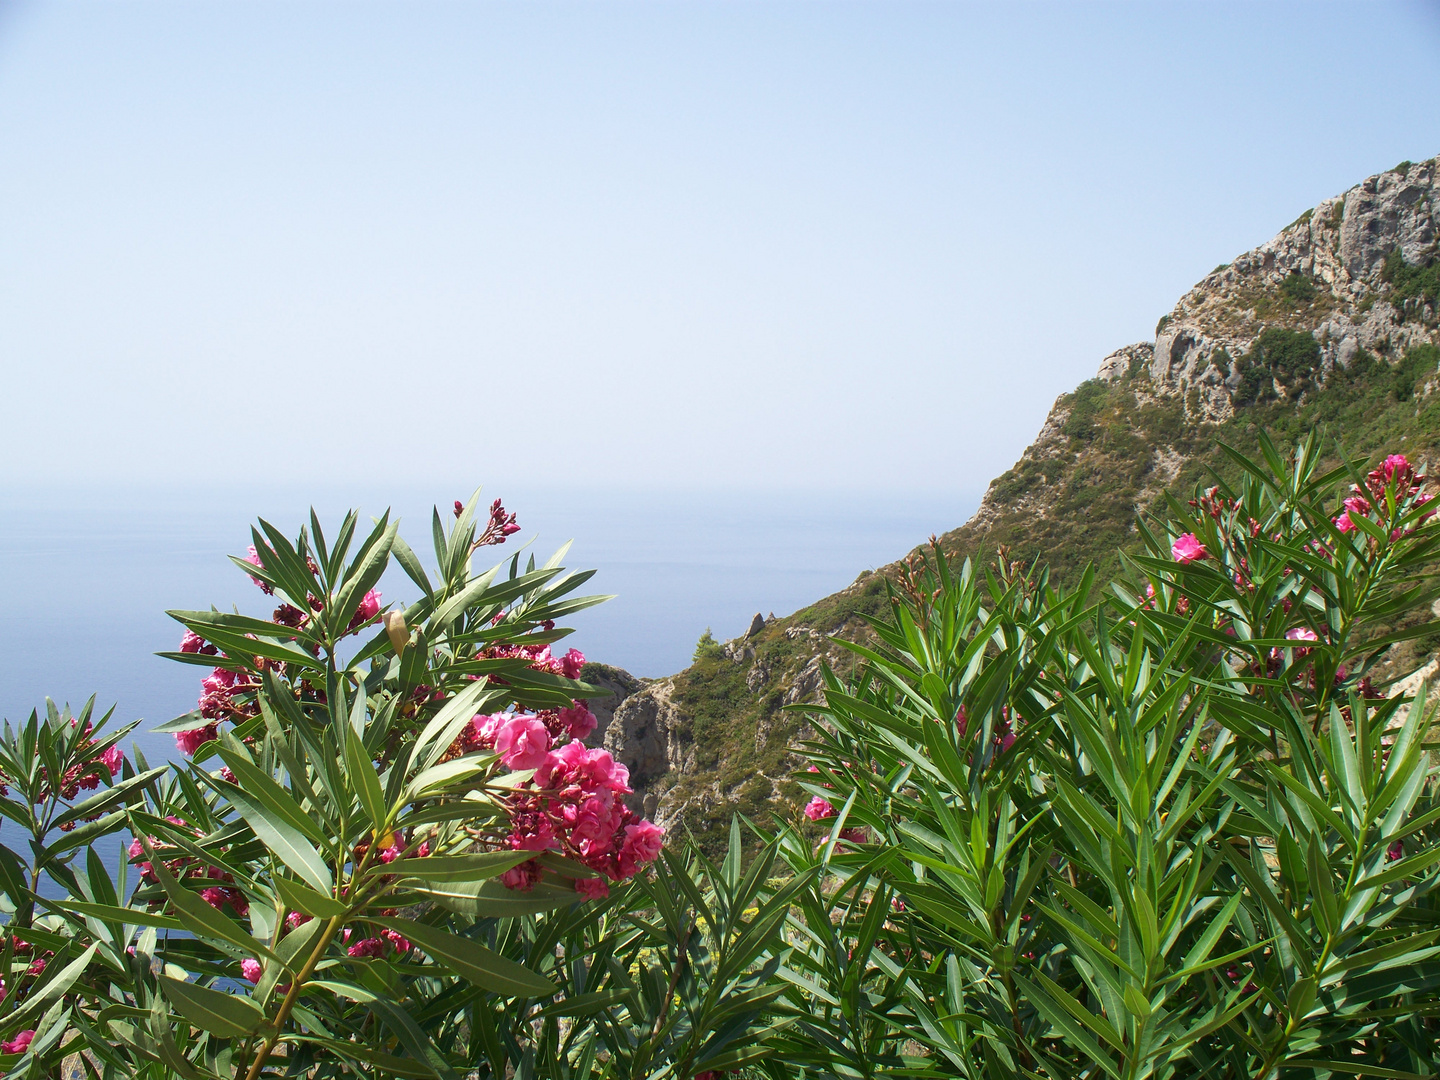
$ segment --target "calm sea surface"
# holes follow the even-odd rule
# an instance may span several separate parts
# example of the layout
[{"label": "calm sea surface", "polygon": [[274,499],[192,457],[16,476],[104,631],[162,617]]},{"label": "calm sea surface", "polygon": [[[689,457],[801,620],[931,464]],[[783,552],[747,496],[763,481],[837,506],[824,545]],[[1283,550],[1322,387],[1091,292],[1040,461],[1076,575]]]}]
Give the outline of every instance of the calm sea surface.
[{"label": "calm sea surface", "polygon": [[[76,708],[93,693],[101,710],[116,706],[116,721],[143,720],[136,740],[153,763],[174,756],[173,736],[141,733],[194,707],[201,671],[153,656],[176,645],[183,630],[163,612],[211,606],[267,618],[275,605],[224,557],[245,552],[254,515],[262,515],[293,537],[313,501],[329,536],[352,504],[368,517],[389,507],[402,518],[401,533],[431,568],[430,506],[448,507],[461,492],[335,490],[314,494],[224,488],[219,482],[207,491],[104,490],[0,490],[0,716],[18,721],[49,697]],[[617,598],[574,617],[572,643],[593,658],[647,677],[673,673],[687,665],[698,637],[708,627],[722,640],[743,632],[755,612],[787,614],[850,583],[859,572],[895,560],[930,535],[962,524],[979,501],[976,496],[778,495],[498,491],[523,527],[504,547],[480,552],[475,561],[508,554],[527,540],[541,562],[566,540],[574,540],[566,565],[599,570],[584,593],[614,593]],[[380,585],[386,602],[410,602],[417,590],[394,566]],[[7,844],[19,840],[6,825]]]}]

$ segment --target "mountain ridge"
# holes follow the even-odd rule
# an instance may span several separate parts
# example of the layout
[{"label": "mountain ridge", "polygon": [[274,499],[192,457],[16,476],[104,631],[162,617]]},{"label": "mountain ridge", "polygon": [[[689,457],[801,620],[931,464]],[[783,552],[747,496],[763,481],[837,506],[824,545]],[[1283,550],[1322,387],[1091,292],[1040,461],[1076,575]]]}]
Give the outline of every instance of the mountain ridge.
[{"label": "mountain ridge", "polygon": [[[937,540],[954,557],[1043,558],[1064,581],[1092,562],[1105,577],[1118,571],[1120,552],[1138,544],[1137,516],[1154,507],[1167,489],[1188,489],[1212,470],[1225,474],[1229,462],[1215,448],[1219,440],[1250,450],[1263,428],[1280,444],[1315,426],[1356,454],[1399,449],[1422,461],[1440,451],[1440,319],[1440,266],[1436,221],[1440,160],[1431,159],[1380,172],[1306,212],[1268,241],[1211,271],[1159,319],[1154,340],[1124,346],[1102,358],[1096,376],[1057,398],[1039,432],[1013,467],[992,481],[973,516]],[[862,640],[869,631],[864,617],[880,615],[904,559],[859,576],[850,586],[786,617],[755,623],[745,635],[725,643],[701,641],[691,667],[617,698],[602,740],[630,770],[637,801],[654,820],[709,835],[736,810],[755,815],[795,802],[800,790],[788,776],[798,763],[790,748],[806,737],[808,720],[787,706],[815,699],[826,662],[843,671],[851,660],[839,640]]]}]

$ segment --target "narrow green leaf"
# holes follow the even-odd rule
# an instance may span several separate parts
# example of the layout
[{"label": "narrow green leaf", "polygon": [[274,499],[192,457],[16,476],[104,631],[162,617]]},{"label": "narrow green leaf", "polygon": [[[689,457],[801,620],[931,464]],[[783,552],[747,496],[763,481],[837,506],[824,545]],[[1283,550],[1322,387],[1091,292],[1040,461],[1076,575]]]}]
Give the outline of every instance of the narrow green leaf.
[{"label": "narrow green leaf", "polygon": [[225,1038],[242,1038],[255,1032],[266,1020],[264,1013],[247,995],[232,995],[162,974],[161,981],[167,998],[184,1017],[197,1027]]},{"label": "narrow green leaf", "polygon": [[[361,738],[350,725],[345,725],[343,752],[346,770],[352,785],[378,836],[388,832],[389,816],[375,766],[365,751]],[[363,701],[363,693],[357,696],[357,702]]]},{"label": "narrow green leaf", "polygon": [[372,921],[397,931],[456,973],[477,987],[506,996],[551,997],[558,989],[548,980],[527,968],[498,954],[468,938],[457,936],[430,925],[403,918],[379,918]]},{"label": "narrow green leaf", "polygon": [[258,837],[273,854],[318,892],[327,895],[333,891],[333,880],[325,861],[300,831],[245,790],[232,784],[210,778],[209,783],[227,797],[250,825]]},{"label": "narrow green leaf", "polygon": [[84,903],[66,898],[53,902],[51,906],[63,912],[73,912],[82,916],[97,919],[103,922],[148,926],[159,928],[180,930],[184,928],[178,919],[168,916],[143,910],[96,904]]},{"label": "narrow green leaf", "polygon": [[175,910],[176,915],[186,928],[198,936],[214,938],[227,942],[250,954],[281,962],[270,950],[246,932],[235,922],[207,903],[199,896],[183,887],[164,865],[163,860],[153,851],[145,834],[137,832],[156,876]]},{"label": "narrow green leaf", "polygon": [[388,865],[389,869],[407,879],[437,882],[474,882],[496,877],[509,869],[536,856],[532,851],[497,851],[449,856],[409,857]]},{"label": "narrow green leaf", "polygon": [[283,902],[289,908],[317,918],[331,918],[344,915],[349,909],[346,904],[330,895],[323,895],[304,884],[277,875],[272,879]]},{"label": "narrow green leaf", "polygon": [[241,752],[223,742],[218,749],[219,755],[235,776],[237,784],[282,820],[317,843],[324,843],[325,836],[313,820],[304,811],[296,800],[268,774],[256,766],[248,753]]}]

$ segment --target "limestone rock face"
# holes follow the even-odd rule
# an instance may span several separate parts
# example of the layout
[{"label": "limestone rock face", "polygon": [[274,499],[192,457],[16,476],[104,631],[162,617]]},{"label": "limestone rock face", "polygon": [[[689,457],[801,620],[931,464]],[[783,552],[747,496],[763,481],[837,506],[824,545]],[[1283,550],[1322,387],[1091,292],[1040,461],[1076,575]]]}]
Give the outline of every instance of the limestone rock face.
[{"label": "limestone rock face", "polygon": [[603,746],[615,711],[624,700],[641,689],[643,685],[641,681],[622,669],[594,663],[585,665],[580,677],[587,683],[600,687],[605,692],[601,695],[587,699],[587,704],[597,720],[597,726],[585,740],[586,745],[593,748]]},{"label": "limestone rock face", "polygon": [[[1266,328],[1279,327],[1310,332],[1320,346],[1323,372],[1348,366],[1361,349],[1380,357],[1399,357],[1418,344],[1440,343],[1440,323],[1430,306],[1401,312],[1386,297],[1383,269],[1387,255],[1397,249],[1410,265],[1424,265],[1440,256],[1440,234],[1435,207],[1440,198],[1440,159],[1430,159],[1374,175],[1342,195],[1323,201],[1272,239],[1209,273],[1159,322],[1154,342],[1129,345],[1103,358],[1096,378],[1109,384],[1142,370],[1149,377],[1136,387],[1137,399],[1181,398],[1188,419],[1219,424],[1234,415],[1233,395],[1241,382],[1239,362]],[[1068,398],[1061,397],[1019,464],[1058,462],[1071,453],[1063,428],[1069,415]],[[1276,306],[1275,294],[1291,275],[1302,275],[1314,290],[1313,299],[1303,304]],[[967,526],[986,530],[999,514],[997,490],[993,484]],[[1012,508],[1044,519],[1051,501],[1041,490],[1024,495]]]},{"label": "limestone rock face", "polygon": [[673,677],[652,681],[620,702],[609,722],[603,744],[616,761],[627,766],[634,795],[627,799],[632,808],[663,825],[666,819],[657,784],[673,770],[684,771],[691,762],[689,721],[673,701],[674,681]]}]

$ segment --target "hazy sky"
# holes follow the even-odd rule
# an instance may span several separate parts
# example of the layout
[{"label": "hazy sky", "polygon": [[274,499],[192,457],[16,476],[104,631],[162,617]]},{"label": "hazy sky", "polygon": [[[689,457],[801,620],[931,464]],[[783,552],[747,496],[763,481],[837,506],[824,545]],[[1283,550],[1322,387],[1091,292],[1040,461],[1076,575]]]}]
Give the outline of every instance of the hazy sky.
[{"label": "hazy sky", "polygon": [[1056,395],[1091,375],[1107,351],[1152,336],[1156,318],[1211,267],[1268,238],[1312,204],[1400,161],[1440,153],[1440,18],[1433,7],[1398,4],[646,4],[186,3],[0,4],[0,363],[3,367],[4,482],[446,481],[667,487],[975,489],[1018,457]]}]

